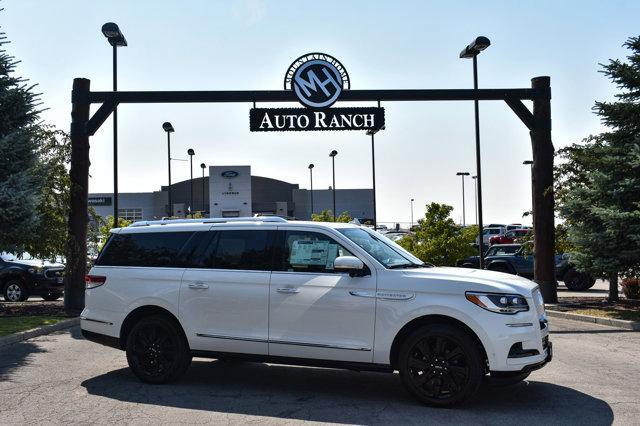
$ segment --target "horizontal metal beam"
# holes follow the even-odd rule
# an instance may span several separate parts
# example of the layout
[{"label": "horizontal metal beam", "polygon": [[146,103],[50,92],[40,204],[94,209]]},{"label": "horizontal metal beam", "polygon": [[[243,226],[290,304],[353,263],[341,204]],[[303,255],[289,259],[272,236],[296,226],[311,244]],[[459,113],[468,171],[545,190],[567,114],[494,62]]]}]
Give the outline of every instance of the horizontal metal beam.
[{"label": "horizontal metal beam", "polygon": [[[286,89],[276,91],[134,91],[72,93],[72,102],[109,103],[119,104],[128,103],[184,103],[277,102],[298,102],[294,92]],[[363,102],[376,101],[457,101],[486,100],[505,100],[509,99],[532,100],[536,98],[547,98],[549,93],[532,89],[405,89],[398,90],[345,90],[340,96],[339,101]]]}]

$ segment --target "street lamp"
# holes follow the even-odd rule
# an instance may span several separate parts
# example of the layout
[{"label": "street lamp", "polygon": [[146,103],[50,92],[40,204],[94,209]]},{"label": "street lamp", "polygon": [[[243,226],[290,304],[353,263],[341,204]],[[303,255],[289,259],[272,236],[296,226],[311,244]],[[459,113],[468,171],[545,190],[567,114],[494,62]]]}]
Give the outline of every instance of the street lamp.
[{"label": "street lamp", "polygon": [[470,177],[474,180],[475,196],[475,208],[476,226],[478,223],[478,207],[477,202],[478,204],[478,197],[477,199],[478,194],[477,189],[477,176],[474,176]]},{"label": "street lamp", "polygon": [[[483,239],[482,192],[481,175],[480,129],[479,128],[479,102],[475,98],[474,103],[475,127],[476,163],[476,173],[477,177],[476,181],[477,191],[477,205],[479,245],[479,266],[482,270],[484,266]],[[460,58],[473,58],[473,74],[474,90],[478,90],[477,59],[478,54],[490,46],[490,42],[487,37],[479,36],[460,53]]]},{"label": "street lamp", "polygon": [[533,161],[531,160],[526,160],[521,164],[525,165],[529,165],[530,167],[531,180],[532,194],[532,220],[532,224],[533,222],[533,217],[534,213],[533,209],[534,203],[533,181]]},{"label": "street lamp", "polygon": [[373,193],[373,220],[374,230],[378,229],[377,228],[377,223],[376,200],[376,188],[375,165],[375,156],[374,139],[374,135],[379,131],[384,129],[384,127],[376,129],[371,129],[366,131],[366,134],[371,136],[371,144],[372,166],[372,171]]},{"label": "street lamp", "polygon": [[471,174],[468,172],[457,172],[456,174],[457,176],[461,176],[462,184],[462,197],[463,217],[463,226],[466,226],[466,219],[465,198],[465,189],[464,180],[465,176],[469,176]]},{"label": "street lamp", "polygon": [[190,157],[190,202],[189,211],[191,215],[192,219],[193,217],[193,210],[194,206],[193,199],[193,155],[195,155],[195,153],[193,149],[189,148],[187,152]]},{"label": "street lamp", "polygon": [[336,192],[335,183],[335,155],[336,157],[338,153],[336,150],[332,150],[330,154],[329,155],[332,159],[332,169],[333,183],[332,187],[333,209],[333,219],[335,223],[336,217],[336,195],[335,190]]},{"label": "street lamp", "polygon": [[414,208],[413,210],[414,204],[414,199],[412,198],[410,199],[411,211],[411,220],[410,231],[412,227],[413,229],[414,215]]},{"label": "street lamp", "polygon": [[310,190],[311,210],[311,218],[313,217],[314,209],[313,190],[313,175],[312,171],[314,167],[314,164],[309,164],[308,168],[310,173]]},{"label": "street lamp", "polygon": [[[117,47],[122,47],[127,46],[126,40],[116,23],[109,22],[102,25],[102,32],[112,47],[113,61],[112,59],[113,72],[112,76],[113,80],[113,91],[117,92]],[[114,213],[114,227],[118,227],[118,163],[117,146],[118,142],[117,119],[117,105],[113,110],[113,145],[114,185],[114,199],[113,203]]]},{"label": "street lamp", "polygon": [[171,193],[171,166],[170,143],[170,134],[174,132],[174,129],[170,122],[164,122],[162,126],[163,129],[167,134],[168,162],[168,191],[169,217],[173,217],[173,209]]},{"label": "street lamp", "polygon": [[205,199],[205,173],[206,164],[202,162],[200,166],[202,170],[202,209],[203,215],[206,210]]}]

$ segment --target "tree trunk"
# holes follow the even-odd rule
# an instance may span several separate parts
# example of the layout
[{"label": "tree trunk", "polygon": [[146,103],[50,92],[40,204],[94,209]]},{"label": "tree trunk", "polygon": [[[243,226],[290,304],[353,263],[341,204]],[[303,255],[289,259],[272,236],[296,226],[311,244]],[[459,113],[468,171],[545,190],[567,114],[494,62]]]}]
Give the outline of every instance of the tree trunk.
[{"label": "tree trunk", "polygon": [[84,293],[87,256],[87,236],[88,214],[87,206],[88,192],[89,160],[89,138],[86,127],[89,118],[90,104],[85,100],[90,88],[90,81],[86,79],[76,78],[73,83],[72,101],[71,144],[70,191],[70,208],[69,212],[64,297],[65,312],[69,315],[78,316],[84,308]]},{"label": "tree trunk", "polygon": [[618,286],[618,273],[614,273],[610,275],[609,280],[609,290],[608,301],[613,303],[619,301]]}]

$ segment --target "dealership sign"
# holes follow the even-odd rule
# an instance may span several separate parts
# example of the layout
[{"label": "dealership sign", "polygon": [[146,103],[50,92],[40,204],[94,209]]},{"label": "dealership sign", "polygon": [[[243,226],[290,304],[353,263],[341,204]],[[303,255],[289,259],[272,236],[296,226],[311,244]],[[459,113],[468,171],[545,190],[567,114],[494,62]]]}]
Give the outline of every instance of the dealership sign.
[{"label": "dealership sign", "polygon": [[379,107],[359,108],[330,108],[340,97],[344,90],[350,90],[350,82],[348,74],[344,66],[336,59],[329,55],[320,53],[312,53],[300,57],[294,61],[286,72],[284,82],[285,90],[292,90],[299,101],[305,108],[251,108],[250,113],[250,130],[258,132],[275,131],[341,130],[378,130],[385,126],[384,109]]}]

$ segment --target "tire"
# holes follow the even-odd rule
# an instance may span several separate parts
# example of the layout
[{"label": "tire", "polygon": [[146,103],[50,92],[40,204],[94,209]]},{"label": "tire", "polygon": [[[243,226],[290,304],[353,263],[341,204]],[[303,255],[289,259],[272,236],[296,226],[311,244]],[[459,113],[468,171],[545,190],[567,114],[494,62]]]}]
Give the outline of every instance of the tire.
[{"label": "tire", "polygon": [[28,292],[25,282],[18,278],[9,278],[5,283],[3,288],[3,292],[4,300],[8,302],[17,302],[26,301],[28,298]]},{"label": "tire", "polygon": [[589,289],[596,283],[589,274],[583,272],[579,272],[572,268],[565,273],[563,279],[564,283],[567,288],[572,291],[583,291]]},{"label": "tire", "polygon": [[514,385],[526,379],[530,374],[530,372],[495,372],[485,378],[487,384],[493,387],[502,387]]},{"label": "tire", "polygon": [[407,391],[424,404],[437,407],[447,407],[462,403],[475,395],[483,380],[484,374],[484,361],[483,356],[472,337],[458,327],[445,324],[435,324],[422,327],[409,335],[404,341],[400,349],[398,362],[401,380]]},{"label": "tire", "polygon": [[490,265],[488,269],[493,271],[511,274],[514,274],[508,264],[502,263],[496,263],[498,264],[494,264]]},{"label": "tire", "polygon": [[135,375],[143,382],[156,384],[167,383],[177,380],[189,367],[192,357],[186,340],[178,324],[173,320],[165,316],[155,315],[143,318],[135,324],[128,335],[126,347],[126,355],[129,366]]},{"label": "tire", "polygon": [[54,301],[59,299],[62,295],[62,293],[54,292],[48,292],[41,295],[42,299],[46,301]]}]

